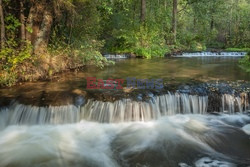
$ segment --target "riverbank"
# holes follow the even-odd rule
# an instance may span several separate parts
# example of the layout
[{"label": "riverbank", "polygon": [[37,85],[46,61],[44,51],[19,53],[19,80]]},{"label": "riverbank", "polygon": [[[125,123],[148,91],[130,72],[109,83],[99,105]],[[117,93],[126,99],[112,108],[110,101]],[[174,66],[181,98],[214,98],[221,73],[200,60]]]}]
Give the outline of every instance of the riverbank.
[{"label": "riverbank", "polygon": [[[62,73],[69,71],[80,71],[87,68],[92,68],[95,66],[102,68],[105,66],[114,63],[112,61],[108,61],[105,57],[110,58],[121,58],[120,54],[116,55],[111,55],[105,56],[101,55],[99,51],[93,52],[93,50],[91,55],[87,55],[90,52],[75,50],[66,50],[62,51],[56,51],[48,53],[48,52],[39,55],[33,55],[26,58],[22,60],[12,60],[15,61],[20,61],[15,63],[0,64],[0,87],[9,87],[21,83],[25,82],[38,81],[46,81],[56,79]],[[202,51],[192,51],[187,52],[181,49],[172,49],[171,52],[167,52],[164,57],[170,57],[183,54],[181,53],[190,53],[194,52],[199,53]],[[209,49],[212,53],[229,52],[233,51],[234,52],[245,51],[250,50],[249,48],[241,49],[230,48],[225,50],[217,49]],[[240,61],[241,66],[244,70],[249,71],[249,61],[247,57],[246,57]],[[121,56],[127,58],[147,58],[137,53],[128,53]],[[92,54],[96,53],[96,55],[92,55]]]},{"label": "riverbank", "polygon": [[83,69],[87,67],[87,65],[90,69],[93,65],[94,66],[101,68],[105,67],[104,66],[112,63],[105,58],[97,51],[80,50],[72,49],[64,49],[62,50],[55,50],[48,52],[47,51],[39,54],[38,55],[34,54],[27,56],[24,58],[20,58],[20,54],[15,58],[7,59],[7,57],[2,57],[3,61],[0,64],[0,87],[10,87],[20,83],[26,82],[41,81],[46,81],[55,79],[59,75],[65,72],[72,71],[78,71]]}]

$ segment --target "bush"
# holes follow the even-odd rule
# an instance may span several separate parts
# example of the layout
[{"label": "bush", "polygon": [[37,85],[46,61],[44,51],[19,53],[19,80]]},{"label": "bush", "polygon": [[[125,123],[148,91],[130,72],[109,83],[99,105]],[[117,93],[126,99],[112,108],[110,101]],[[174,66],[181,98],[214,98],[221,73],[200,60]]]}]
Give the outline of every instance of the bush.
[{"label": "bush", "polygon": [[246,56],[239,61],[239,62],[241,66],[245,71],[250,72],[250,51],[249,51]]},{"label": "bush", "polygon": [[31,60],[31,52],[32,48],[30,44],[28,43],[21,49],[17,49],[16,47],[16,43],[13,41],[7,41],[8,45],[8,47],[3,48],[0,52],[0,61],[1,59],[0,66],[0,70],[2,74],[0,76],[0,85],[6,86],[10,86],[14,84],[18,79],[17,70],[18,72],[18,66],[24,62],[28,60]]}]

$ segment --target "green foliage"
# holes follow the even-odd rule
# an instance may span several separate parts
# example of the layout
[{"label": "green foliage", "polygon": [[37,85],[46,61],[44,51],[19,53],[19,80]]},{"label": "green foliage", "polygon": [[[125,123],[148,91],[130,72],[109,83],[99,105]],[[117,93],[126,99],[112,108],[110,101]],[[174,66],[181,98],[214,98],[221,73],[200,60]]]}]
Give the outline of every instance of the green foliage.
[{"label": "green foliage", "polygon": [[6,33],[8,37],[7,41],[5,41],[5,47],[0,50],[0,69],[1,73],[0,78],[0,85],[10,86],[14,84],[18,79],[17,70],[18,66],[24,62],[24,61],[29,60],[31,59],[31,55],[32,47],[30,43],[31,42],[28,42],[22,41],[23,47],[19,47],[20,43],[20,41],[16,40],[16,37],[18,33],[18,29],[20,25],[20,23],[18,19],[12,15],[9,15],[5,17],[6,27]]},{"label": "green foliage", "polygon": [[250,48],[227,48],[226,51],[237,52],[250,52]]},{"label": "green foliage", "polygon": [[18,79],[17,70],[18,66],[23,63],[23,62],[31,59],[31,52],[32,48],[30,44],[28,43],[23,47],[21,49],[17,49],[16,47],[16,43],[12,41],[7,41],[9,47],[7,47],[1,50],[0,53],[0,61],[1,59],[0,67],[0,71],[2,71],[2,75],[0,75],[0,85],[10,86],[14,84]]},{"label": "green foliage", "polygon": [[241,66],[245,71],[250,72],[250,51],[249,51],[246,56],[239,61],[239,62]]},{"label": "green foliage", "polygon": [[18,19],[13,15],[10,14],[6,16],[5,19],[6,25],[5,27],[8,32],[9,30],[9,33],[14,33],[12,32],[16,31],[17,28],[21,25]]},{"label": "green foliage", "polygon": [[85,43],[81,45],[79,49],[76,50],[77,56],[81,58],[79,59],[83,62],[82,63],[90,65],[94,65],[100,68],[102,68],[109,63],[110,63],[106,58],[102,56],[102,55],[99,51],[102,46],[103,46],[103,42],[101,41],[92,40],[92,41],[85,42]]},{"label": "green foliage", "polygon": [[[57,61],[70,61],[78,66],[89,65],[94,65],[101,68],[110,63],[103,57],[101,53],[131,53],[146,58],[163,57],[166,53],[186,50],[191,51],[201,51],[207,48],[228,48],[227,51],[249,51],[250,41],[250,24],[249,20],[250,16],[250,5],[249,0],[230,1],[220,0],[209,1],[201,0],[178,0],[177,28],[176,41],[173,40],[172,23],[173,0],[146,0],[146,16],[145,21],[141,22],[140,18],[141,12],[141,1],[123,0],[55,0],[52,4],[49,0],[44,2],[53,6],[53,24],[50,32],[48,50],[48,56],[45,52],[43,56],[46,61],[50,58],[50,54],[59,56]],[[0,58],[1,84],[9,85],[15,81],[21,75],[17,68],[28,62],[32,64],[35,58],[35,67],[41,67],[40,63],[43,58],[39,57],[31,56],[32,48],[31,44],[20,40],[19,2],[8,0],[3,0],[6,35],[6,42],[5,47],[1,49]],[[30,27],[26,24],[26,31],[30,33],[36,33],[37,29],[44,27],[43,23],[42,6],[38,6],[38,10],[39,16],[33,17],[33,23],[40,23],[41,27]],[[27,20],[32,5],[40,5],[35,1],[26,0],[24,4],[24,15]],[[44,69],[49,76],[53,75],[55,70],[47,65],[48,63],[45,61],[45,67],[50,69]],[[241,64],[248,66],[248,58],[241,59]],[[68,62],[56,62],[59,64],[66,64],[70,66]],[[63,69],[58,68],[57,72]],[[236,48],[245,48],[243,49],[234,49]]]},{"label": "green foliage", "polygon": [[1,63],[3,69],[8,69],[15,70],[16,67],[27,59],[31,58],[31,52],[32,48],[30,44],[28,42],[23,48],[19,49],[16,48],[16,43],[13,41],[7,41],[9,47],[4,48],[0,51],[0,55]]},{"label": "green foliage", "polygon": [[17,76],[15,72],[7,71],[2,71],[2,73],[0,75],[0,86],[10,86],[14,85],[17,81]]}]

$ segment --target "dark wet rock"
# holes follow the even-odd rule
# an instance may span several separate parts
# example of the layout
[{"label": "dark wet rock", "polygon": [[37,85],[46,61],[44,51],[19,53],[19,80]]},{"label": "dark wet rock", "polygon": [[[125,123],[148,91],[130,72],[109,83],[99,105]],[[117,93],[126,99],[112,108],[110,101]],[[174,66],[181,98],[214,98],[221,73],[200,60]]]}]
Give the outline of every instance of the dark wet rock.
[{"label": "dark wet rock", "polygon": [[148,97],[153,98],[154,96],[154,94],[150,92],[147,94]]},{"label": "dark wet rock", "polygon": [[210,115],[220,116],[221,114],[222,113],[216,112],[209,112]]},{"label": "dark wet rock", "polygon": [[222,103],[222,99],[220,95],[216,93],[210,93],[208,96],[208,106],[207,111],[210,112],[221,111]]},{"label": "dark wet rock", "polygon": [[86,101],[84,97],[85,96],[77,96],[76,98],[75,96],[74,102],[75,106],[80,106],[84,105]]},{"label": "dark wet rock", "polygon": [[12,103],[13,99],[9,97],[0,97],[0,108],[2,108],[8,106]]},{"label": "dark wet rock", "polygon": [[142,94],[138,94],[136,98],[137,101],[142,101],[143,99],[143,95]]}]

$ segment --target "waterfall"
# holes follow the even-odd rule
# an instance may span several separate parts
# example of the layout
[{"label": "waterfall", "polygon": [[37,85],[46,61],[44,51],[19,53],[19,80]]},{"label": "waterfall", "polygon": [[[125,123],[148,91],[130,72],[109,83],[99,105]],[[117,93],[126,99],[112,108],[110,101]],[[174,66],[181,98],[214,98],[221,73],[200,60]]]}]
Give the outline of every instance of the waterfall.
[{"label": "waterfall", "polygon": [[242,57],[246,55],[246,52],[195,52],[191,53],[183,53],[179,55],[176,55],[176,57]]},{"label": "waterfall", "polygon": [[247,110],[249,106],[248,99],[247,100],[247,95],[241,95],[244,97],[239,97],[232,95],[228,94],[224,94],[222,97],[222,112],[226,112],[232,114],[236,112],[241,112],[242,114],[242,112]]},{"label": "waterfall", "polygon": [[112,54],[114,55],[110,54],[105,54],[104,57],[108,59],[125,59],[129,58],[129,56],[124,54]]},{"label": "waterfall", "polygon": [[140,101],[133,101],[130,99],[124,99],[113,102],[108,102],[96,101],[91,99],[87,101],[85,105],[81,107],[77,107],[73,105],[61,106],[56,107],[51,106],[47,107],[40,107],[20,104],[16,103],[12,105],[8,108],[4,109],[0,112],[1,116],[0,117],[5,118],[0,122],[5,122],[4,125],[29,124],[56,124],[75,123],[84,120],[102,122],[110,123],[111,122],[119,122],[142,121],[147,121],[160,118],[162,116],[168,115],[183,114],[202,114],[206,113],[208,102],[208,97],[204,96],[199,96],[183,94],[174,94],[168,93],[168,94],[160,96],[155,97],[150,100],[146,102]]},{"label": "waterfall", "polygon": [[[15,103],[8,108],[0,109],[0,126],[17,125],[54,124],[67,124],[81,122],[79,121],[84,120],[105,123],[114,123],[140,121],[147,121],[159,119],[160,117],[181,114],[206,114],[208,106],[208,96],[201,96],[178,93],[173,94],[169,93],[167,94],[153,97],[147,101],[134,101],[130,99],[124,99],[113,102],[108,102],[98,101],[91,99],[87,100],[86,104],[80,107],[76,107],[75,105],[40,107]],[[249,107],[247,99],[242,100],[242,98],[227,94],[221,96],[222,105],[221,106],[222,111],[231,114],[245,111]]]},{"label": "waterfall", "polygon": [[4,123],[4,125],[17,125],[22,124],[26,125],[45,124],[62,124],[79,122],[80,121],[79,110],[76,106],[72,105],[62,106],[36,107],[38,106],[25,105],[16,103],[9,108],[2,109],[2,111],[0,111],[0,122]]},{"label": "waterfall", "polygon": [[170,93],[165,95],[159,96],[152,99],[148,102],[139,102],[133,101],[129,99],[120,100],[113,103],[109,102],[97,102],[90,99],[85,106],[81,108],[82,117],[88,120],[93,120],[101,122],[116,122],[137,121],[146,121],[154,119],[158,119],[159,117],[167,115],[184,114],[189,114],[193,113],[196,114],[202,114],[206,113],[207,106],[208,102],[208,97],[204,96],[195,96],[183,94],[172,94]]},{"label": "waterfall", "polygon": [[[249,136],[250,132],[250,117],[246,114],[227,114],[223,113],[219,114],[206,114],[210,97],[184,94],[180,93],[170,93],[153,97],[147,101],[134,101],[130,99],[124,99],[113,102],[105,102],[88,99],[84,106],[78,107],[74,105],[40,107],[28,105],[20,104],[16,102],[7,107],[0,107],[0,166],[18,166],[22,167],[43,166],[85,166],[108,167],[135,166],[147,166],[151,167],[158,166],[226,166],[230,167],[241,166],[247,166],[250,162],[249,158],[250,152],[249,148],[250,144]],[[242,96],[238,97],[226,94],[219,98],[218,102],[222,101],[221,108],[229,113],[237,112],[237,107],[241,106],[242,112],[244,108],[242,104],[249,102],[242,100]]]}]

